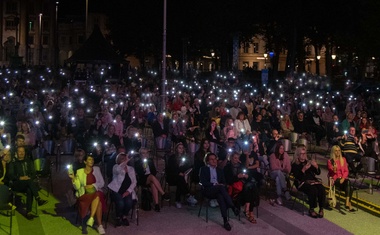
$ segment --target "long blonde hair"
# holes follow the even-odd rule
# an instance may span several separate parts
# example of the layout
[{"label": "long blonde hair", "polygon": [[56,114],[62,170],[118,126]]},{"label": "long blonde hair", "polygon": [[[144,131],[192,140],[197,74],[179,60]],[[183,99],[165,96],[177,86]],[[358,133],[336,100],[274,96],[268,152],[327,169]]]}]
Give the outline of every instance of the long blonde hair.
[{"label": "long blonde hair", "polygon": [[[336,161],[338,160],[340,161],[340,165],[343,165],[344,164],[344,160],[342,155],[341,148],[337,145],[333,145],[335,146],[332,146],[330,153],[330,161],[332,160]],[[338,154],[336,156],[335,151],[338,150],[339,150]]]}]

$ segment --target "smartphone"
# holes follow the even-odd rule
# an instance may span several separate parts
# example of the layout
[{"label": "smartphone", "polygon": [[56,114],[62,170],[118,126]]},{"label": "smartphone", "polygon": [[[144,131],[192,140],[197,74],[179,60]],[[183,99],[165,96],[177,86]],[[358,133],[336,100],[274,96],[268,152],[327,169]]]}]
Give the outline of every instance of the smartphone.
[{"label": "smartphone", "polygon": [[69,164],[66,166],[67,168],[69,176],[70,174],[74,174],[73,168],[71,164]]}]

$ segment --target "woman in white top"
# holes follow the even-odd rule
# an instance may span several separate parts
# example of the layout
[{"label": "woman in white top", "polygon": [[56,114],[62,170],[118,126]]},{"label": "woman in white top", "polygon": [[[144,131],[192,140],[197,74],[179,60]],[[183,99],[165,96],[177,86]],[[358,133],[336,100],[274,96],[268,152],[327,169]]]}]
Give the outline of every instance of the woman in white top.
[{"label": "woman in white top", "polygon": [[115,226],[119,226],[122,224],[128,226],[129,222],[127,218],[129,210],[131,210],[133,206],[133,202],[136,198],[135,188],[137,184],[136,175],[135,171],[133,167],[127,165],[129,158],[127,154],[123,153],[119,153],[116,158],[116,163],[113,168],[113,178],[111,182],[108,186],[109,189],[111,189],[111,198],[116,205],[116,222]]}]

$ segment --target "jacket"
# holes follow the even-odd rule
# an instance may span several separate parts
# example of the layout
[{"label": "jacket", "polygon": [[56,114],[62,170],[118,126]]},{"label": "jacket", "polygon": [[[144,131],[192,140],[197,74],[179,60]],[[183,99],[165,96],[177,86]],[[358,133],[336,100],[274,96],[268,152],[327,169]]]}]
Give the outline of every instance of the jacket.
[{"label": "jacket", "polygon": [[[127,163],[128,162],[124,162],[120,164],[115,164],[113,168],[113,177],[112,181],[108,184],[108,188],[117,193],[119,190],[124,180],[125,176],[125,171],[124,169]],[[136,195],[135,190],[134,190],[137,184],[136,175],[134,168],[130,166],[127,166],[128,170],[128,175],[131,179],[131,183],[127,191],[132,195],[132,199],[137,199]]]},{"label": "jacket", "polygon": [[[85,194],[85,187],[87,184],[86,179],[87,181],[87,174],[84,172],[85,168],[82,168],[77,170],[77,173],[74,179],[73,185],[75,190],[76,190],[76,195],[78,198],[83,195]],[[93,168],[93,174],[96,180],[96,181],[93,185],[97,191],[100,191],[102,187],[103,189],[104,184],[104,180],[100,170],[99,167],[95,166]]]}]

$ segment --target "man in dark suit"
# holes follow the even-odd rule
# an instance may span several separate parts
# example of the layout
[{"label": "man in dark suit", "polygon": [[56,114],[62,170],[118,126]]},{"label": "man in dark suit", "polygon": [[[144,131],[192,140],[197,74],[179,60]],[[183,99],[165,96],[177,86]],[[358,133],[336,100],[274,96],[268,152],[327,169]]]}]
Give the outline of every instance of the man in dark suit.
[{"label": "man in dark suit", "polygon": [[200,183],[202,186],[202,192],[204,196],[210,199],[217,199],[224,222],[224,227],[227,231],[231,231],[231,227],[227,219],[227,209],[232,208],[235,215],[238,215],[240,212],[239,208],[235,207],[232,200],[227,191],[225,181],[223,170],[219,169],[217,166],[217,156],[213,153],[208,153],[205,158],[206,166],[203,166],[200,170]]}]

